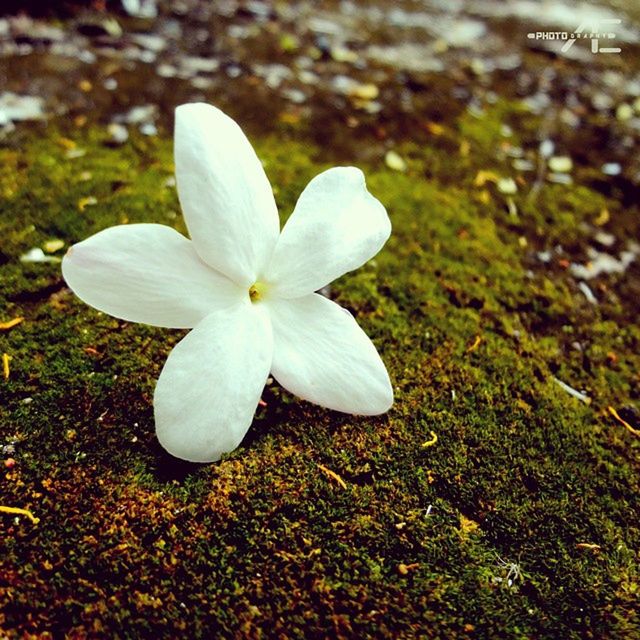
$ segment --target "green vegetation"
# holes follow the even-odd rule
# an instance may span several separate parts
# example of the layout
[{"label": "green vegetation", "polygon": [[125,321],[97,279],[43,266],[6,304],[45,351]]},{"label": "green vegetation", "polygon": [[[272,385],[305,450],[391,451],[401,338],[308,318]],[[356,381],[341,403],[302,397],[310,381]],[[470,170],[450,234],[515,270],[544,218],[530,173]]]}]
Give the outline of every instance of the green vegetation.
[{"label": "green vegetation", "polygon": [[[19,256],[56,238],[72,244],[107,226],[125,222],[158,221],[185,231],[174,190],[171,140],[135,137],[120,149],[106,146],[98,130],[76,134],[72,143],[55,130],[0,147],[0,323],[22,316],[25,321],[0,333],[0,352],[10,356],[8,378],[0,380],[0,446],[16,439],[13,468],[2,468],[0,505],[29,509],[40,522],[0,512],[0,635],[11,637],[195,637],[592,638],[639,637],[639,439],[608,411],[611,406],[635,429],[640,386],[640,330],[624,299],[627,274],[590,282],[601,304],[590,304],[562,264],[537,262],[534,252],[564,242],[574,260],[583,260],[594,222],[607,209],[606,231],[620,230],[620,205],[584,187],[544,184],[534,199],[523,189],[509,201],[491,180],[476,180],[478,170],[513,175],[493,153],[500,143],[498,121],[528,117],[503,105],[480,121],[464,114],[454,130],[437,131],[429,145],[415,144],[396,148],[408,162],[407,173],[391,172],[382,162],[364,167],[370,188],[387,206],[395,229],[385,249],[366,266],[334,283],[331,296],[352,311],[379,349],[395,385],[397,401],[388,415],[369,419],[340,415],[294,399],[274,384],[266,388],[262,407],[243,445],[219,464],[201,466],[182,463],[164,453],[155,440],[151,402],[153,387],[169,350],[185,333],[120,322],[86,306],[65,289],[57,263],[20,263]],[[281,136],[256,141],[282,210],[288,212],[310,177],[330,165],[323,151]],[[589,406],[560,388],[554,377],[591,397]]]}]

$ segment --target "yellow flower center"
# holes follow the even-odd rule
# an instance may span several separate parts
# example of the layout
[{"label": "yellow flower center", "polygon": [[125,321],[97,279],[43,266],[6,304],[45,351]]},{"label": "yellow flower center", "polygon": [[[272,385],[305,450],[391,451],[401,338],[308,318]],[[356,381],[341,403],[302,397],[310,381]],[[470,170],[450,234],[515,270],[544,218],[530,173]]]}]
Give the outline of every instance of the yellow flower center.
[{"label": "yellow flower center", "polygon": [[250,298],[253,303],[257,302],[264,298],[266,290],[266,284],[259,282],[255,282],[249,289],[249,294]]}]

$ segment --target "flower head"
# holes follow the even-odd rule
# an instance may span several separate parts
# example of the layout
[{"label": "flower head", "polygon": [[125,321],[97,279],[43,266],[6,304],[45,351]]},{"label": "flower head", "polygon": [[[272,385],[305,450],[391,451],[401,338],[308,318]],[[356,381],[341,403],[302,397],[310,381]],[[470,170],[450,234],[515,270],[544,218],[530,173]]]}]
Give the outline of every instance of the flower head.
[{"label": "flower head", "polygon": [[373,344],[345,309],[315,292],[346,272],[358,268],[378,252],[390,235],[391,226],[383,205],[367,191],[362,171],[352,167],[335,167],[316,176],[304,190],[281,233],[274,196],[260,161],[239,126],[217,108],[204,104],[185,104],[176,109],[175,159],[178,194],[191,240],[166,225],[134,224],[110,227],[73,246],[62,261],[62,272],[69,287],[86,303],[117,318],[164,327],[193,329],[172,349],[157,383],[154,396],[156,430],[160,443],[176,457],[199,462],[212,462],[239,446],[249,426],[269,374],[295,395],[331,409],[353,414],[374,415],[386,412],[394,400],[388,374]]}]

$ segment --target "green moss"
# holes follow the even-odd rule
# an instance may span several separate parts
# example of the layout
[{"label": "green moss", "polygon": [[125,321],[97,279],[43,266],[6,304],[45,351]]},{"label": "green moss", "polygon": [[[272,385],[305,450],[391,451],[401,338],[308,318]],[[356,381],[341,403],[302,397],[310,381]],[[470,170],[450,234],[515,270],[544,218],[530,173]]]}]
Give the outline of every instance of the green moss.
[{"label": "green moss", "polygon": [[[532,248],[570,242],[579,256],[589,240],[579,225],[616,205],[586,188],[543,185],[535,203],[517,194],[518,219],[508,213],[503,196],[489,187],[482,198],[473,178],[480,169],[509,174],[491,155],[499,141],[498,120],[526,118],[507,104],[480,122],[463,115],[457,132],[446,132],[427,149],[411,144],[399,150],[410,161],[407,174],[391,173],[380,164],[365,167],[370,188],[389,209],[394,231],[385,249],[371,262],[333,284],[332,295],[355,314],[382,354],[396,388],[396,404],[386,417],[360,418],[334,413],[294,399],[275,384],[264,390],[265,401],[243,446],[216,465],[200,466],[178,463],[162,451],[153,436],[152,390],[168,352],[184,334],[120,322],[86,307],[65,288],[57,264],[21,264],[19,255],[56,237],[70,244],[114,223],[152,221],[184,228],[173,186],[170,141],[136,138],[119,150],[103,146],[100,132],[86,132],[74,142],[87,153],[72,160],[55,132],[0,151],[0,162],[10,169],[1,176],[0,321],[23,315],[25,322],[0,334],[0,351],[11,355],[9,380],[1,380],[3,440],[17,439],[16,464],[1,481],[2,504],[32,509],[40,524],[2,514],[0,628],[8,636],[50,633],[55,637],[394,637],[632,637],[637,634],[638,561],[638,442],[606,409],[632,407],[640,395],[640,328],[629,319],[612,278],[598,308],[588,304],[566,271],[532,263]],[[265,138],[257,143],[285,215],[310,177],[327,167],[322,151],[301,143]],[[571,397],[553,381],[554,377],[588,393],[590,407]],[[317,465],[341,475],[345,490]],[[504,564],[517,563],[523,573],[514,576]],[[471,151],[460,154],[460,134]]]}]

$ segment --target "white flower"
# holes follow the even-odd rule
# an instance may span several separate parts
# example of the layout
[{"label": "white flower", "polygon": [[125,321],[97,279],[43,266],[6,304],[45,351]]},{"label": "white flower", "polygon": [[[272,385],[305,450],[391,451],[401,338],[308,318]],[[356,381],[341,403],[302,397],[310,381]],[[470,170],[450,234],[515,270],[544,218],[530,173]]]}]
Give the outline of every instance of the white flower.
[{"label": "white flower", "polygon": [[175,159],[178,194],[192,241],[170,227],[156,224],[135,224],[111,227],[72,247],[62,261],[63,276],[70,287],[85,303],[121,319],[164,327],[193,329],[170,353],[156,386],[154,398],[156,429],[160,443],[173,455],[190,461],[211,462],[238,447],[247,431],[269,374],[293,394],[328,408],[352,414],[374,415],[386,412],[394,402],[389,376],[373,344],[345,309],[315,292],[345,272],[358,268],[379,251],[390,235],[391,225],[383,205],[367,191],[362,171],[352,167],[333,168],[316,176],[303,191],[287,224],[280,233],[276,202],[261,163],[239,126],[221,111],[207,104],[186,104],[176,110]]}]

